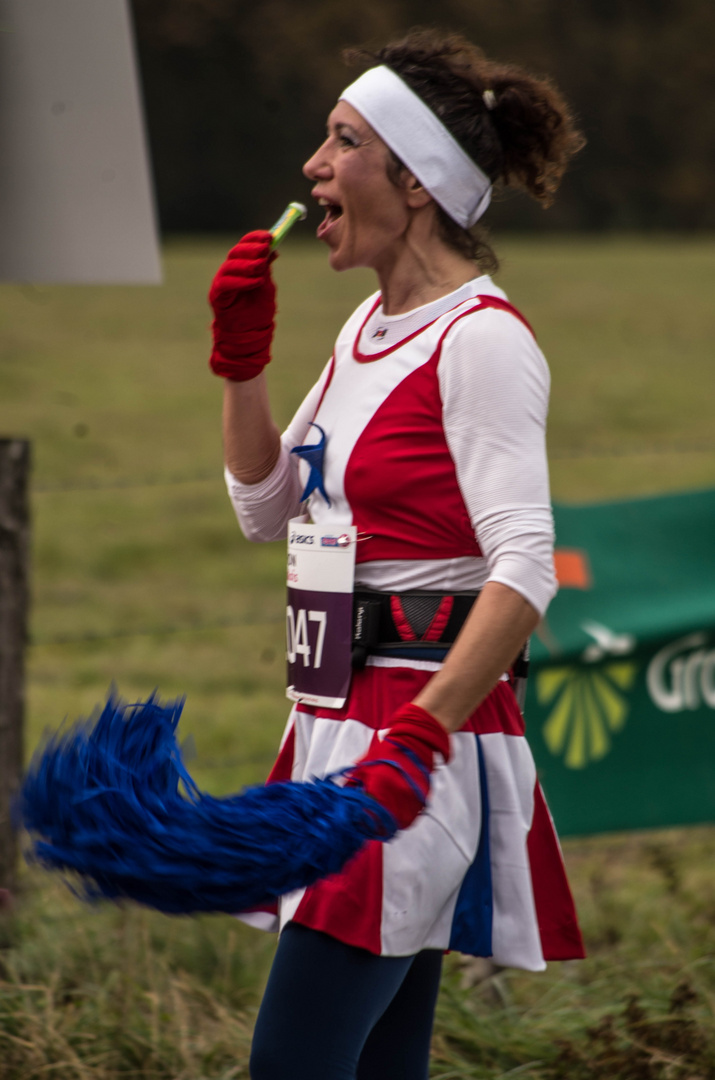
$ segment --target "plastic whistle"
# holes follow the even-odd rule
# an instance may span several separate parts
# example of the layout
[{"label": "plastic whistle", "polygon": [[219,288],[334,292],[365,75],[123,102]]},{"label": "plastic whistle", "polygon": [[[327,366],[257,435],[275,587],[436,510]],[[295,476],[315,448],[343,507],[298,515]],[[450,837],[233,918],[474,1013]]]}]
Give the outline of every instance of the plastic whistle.
[{"label": "plastic whistle", "polygon": [[307,208],[302,204],[298,202],[290,202],[275,224],[271,227],[270,231],[272,235],[271,250],[275,249],[281,242],[296,222],[304,220],[307,215]]}]

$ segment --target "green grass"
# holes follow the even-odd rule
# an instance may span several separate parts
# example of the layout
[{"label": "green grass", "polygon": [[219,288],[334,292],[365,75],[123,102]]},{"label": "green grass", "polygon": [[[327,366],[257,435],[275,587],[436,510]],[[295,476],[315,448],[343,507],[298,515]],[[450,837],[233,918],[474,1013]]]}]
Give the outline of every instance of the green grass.
[{"label": "green grass", "polygon": [[[288,712],[283,692],[283,554],[281,545],[250,545],[241,538],[225,494],[220,466],[220,384],[207,371],[209,313],[205,300],[210,277],[229,241],[193,240],[166,245],[166,285],[159,289],[0,286],[0,434],[28,436],[33,442],[33,599],[28,667],[28,752],[46,727],[91,712],[114,680],[125,697],[188,695],[182,729],[195,743],[193,771],[201,785],[218,794],[264,779]],[[552,965],[544,976],[504,972],[473,989],[458,957],[448,958],[434,1047],[434,1077],[638,1078],[715,1078],[711,1037],[715,996],[715,831],[699,829],[654,835],[570,841],[565,850],[591,956],[584,964]],[[553,371],[550,441],[554,498],[579,502],[715,485],[715,368],[710,357],[715,336],[715,240],[562,238],[504,242],[500,281],[533,324]],[[16,913],[4,922],[0,953],[0,1078],[244,1078],[252,1017],[271,952],[271,939],[226,918],[174,920],[135,910],[85,909],[56,882],[25,870]],[[332,275],[320,248],[289,241],[275,269],[279,287],[279,329],[269,375],[277,420],[284,424],[329,356],[337,327],[373,286],[370,274]]]}]

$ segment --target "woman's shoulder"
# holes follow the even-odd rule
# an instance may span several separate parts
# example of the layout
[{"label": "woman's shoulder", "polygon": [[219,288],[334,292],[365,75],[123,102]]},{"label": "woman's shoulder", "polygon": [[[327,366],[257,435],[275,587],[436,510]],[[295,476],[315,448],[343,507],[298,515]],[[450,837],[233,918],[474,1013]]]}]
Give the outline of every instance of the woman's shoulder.
[{"label": "woman's shoulder", "polygon": [[504,290],[496,284],[491,276],[487,274],[482,274],[472,280],[470,284],[475,298],[482,296],[493,297],[508,303],[509,298]]},{"label": "woman's shoulder", "polygon": [[548,365],[531,327],[522,313],[507,300],[506,294],[492,283],[492,288],[480,289],[471,305],[463,305],[446,326],[442,340],[439,365],[440,375],[444,377],[450,369],[455,374],[461,370],[466,377],[473,378],[478,371],[481,376],[496,376],[508,379],[529,373],[531,377],[548,386],[550,379]]},{"label": "woman's shoulder", "polygon": [[535,342],[535,335],[526,317],[509,298],[504,290],[497,286],[489,276],[485,275],[474,280],[470,297],[446,314],[443,320],[449,340],[479,339],[497,337],[508,343],[523,341]]}]

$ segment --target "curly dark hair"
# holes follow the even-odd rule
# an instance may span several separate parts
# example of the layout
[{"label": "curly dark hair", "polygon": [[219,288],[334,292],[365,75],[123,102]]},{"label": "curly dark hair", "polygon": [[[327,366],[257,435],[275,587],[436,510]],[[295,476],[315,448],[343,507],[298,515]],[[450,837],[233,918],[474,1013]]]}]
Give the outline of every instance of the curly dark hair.
[{"label": "curly dark hair", "polygon": [[[548,78],[538,77],[513,64],[493,61],[462,35],[419,28],[375,51],[364,48],[345,49],[344,58],[350,64],[358,63],[367,68],[381,63],[391,68],[431,108],[470,157],[489,177],[496,188],[521,188],[545,206],[550,205],[569,160],[586,143],[565,100]],[[495,270],[499,265],[481,224],[465,230],[437,206],[439,226],[443,240],[485,270]],[[404,166],[394,155],[390,177],[396,183]]]}]

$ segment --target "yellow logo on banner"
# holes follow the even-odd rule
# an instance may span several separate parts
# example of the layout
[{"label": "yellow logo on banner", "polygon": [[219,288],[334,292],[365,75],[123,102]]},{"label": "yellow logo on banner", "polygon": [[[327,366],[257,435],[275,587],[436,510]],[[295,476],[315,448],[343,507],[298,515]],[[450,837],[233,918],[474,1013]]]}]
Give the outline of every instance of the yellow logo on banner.
[{"label": "yellow logo on banner", "polygon": [[623,729],[628,711],[626,693],[633,684],[637,671],[637,665],[629,661],[613,661],[590,670],[575,666],[549,668],[538,673],[536,681],[536,692],[539,703],[546,705],[555,702],[543,729],[544,740],[553,755],[564,755],[564,763],[568,768],[579,769],[606,756],[611,749],[612,735]]}]

